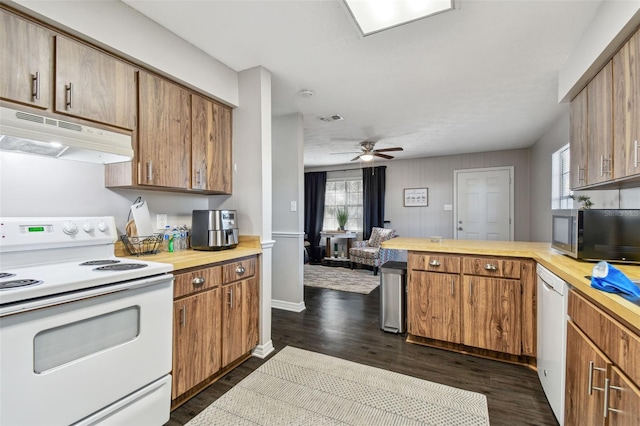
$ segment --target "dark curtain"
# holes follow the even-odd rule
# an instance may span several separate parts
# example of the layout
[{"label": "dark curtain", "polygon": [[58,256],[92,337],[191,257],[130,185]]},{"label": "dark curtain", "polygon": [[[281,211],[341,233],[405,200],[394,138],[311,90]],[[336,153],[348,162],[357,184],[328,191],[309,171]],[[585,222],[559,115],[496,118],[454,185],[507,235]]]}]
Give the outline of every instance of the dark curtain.
[{"label": "dark curtain", "polygon": [[308,240],[312,247],[319,246],[320,238],[323,223],[327,172],[310,172],[305,174],[305,190],[304,194],[305,198],[304,211],[304,230]]},{"label": "dark curtain", "polygon": [[369,239],[372,227],[384,227],[385,196],[386,166],[363,168],[363,240]]}]

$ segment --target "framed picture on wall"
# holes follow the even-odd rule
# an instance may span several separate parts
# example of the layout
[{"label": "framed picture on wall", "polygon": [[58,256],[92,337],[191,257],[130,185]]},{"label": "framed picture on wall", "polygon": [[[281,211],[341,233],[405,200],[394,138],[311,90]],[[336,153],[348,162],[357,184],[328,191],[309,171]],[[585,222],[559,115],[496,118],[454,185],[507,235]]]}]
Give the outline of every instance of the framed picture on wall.
[{"label": "framed picture on wall", "polygon": [[424,206],[428,206],[428,188],[404,188],[404,206],[407,207]]}]

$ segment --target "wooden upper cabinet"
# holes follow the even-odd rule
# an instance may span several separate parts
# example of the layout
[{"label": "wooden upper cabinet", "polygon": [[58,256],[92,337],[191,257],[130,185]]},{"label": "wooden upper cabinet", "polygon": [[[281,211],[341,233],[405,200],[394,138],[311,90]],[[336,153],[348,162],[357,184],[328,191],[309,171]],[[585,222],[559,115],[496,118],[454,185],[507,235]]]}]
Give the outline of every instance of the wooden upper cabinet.
[{"label": "wooden upper cabinet", "polygon": [[48,30],[16,16],[0,8],[0,98],[45,109],[51,108],[52,100],[53,46],[53,36]]},{"label": "wooden upper cabinet", "polygon": [[61,113],[109,125],[131,130],[135,128],[136,118],[136,70],[131,66],[109,55],[83,44],[57,34],[56,39],[55,92],[55,111]]},{"label": "wooden upper cabinet", "polygon": [[232,164],[231,112],[229,108],[199,96],[192,94],[192,149],[191,154],[192,160],[191,183],[192,189],[219,194],[232,194]]},{"label": "wooden upper cabinet", "polygon": [[574,189],[586,186],[588,177],[587,172],[588,163],[587,140],[587,124],[588,120],[587,115],[587,90],[583,89],[573,100],[570,105],[570,187]]},{"label": "wooden upper cabinet", "polygon": [[179,86],[163,79],[141,71],[139,77],[139,105],[138,160],[139,184],[163,187],[189,189],[191,180],[190,172],[191,148],[191,94]]},{"label": "wooden upper cabinet", "polygon": [[640,34],[640,30],[631,38],[613,58],[613,74],[614,96],[613,113],[614,121],[614,176],[618,178],[640,174]]},{"label": "wooden upper cabinet", "polygon": [[606,65],[587,86],[588,108],[587,138],[588,160],[588,184],[594,184],[603,182],[613,179],[613,82],[612,61]]}]

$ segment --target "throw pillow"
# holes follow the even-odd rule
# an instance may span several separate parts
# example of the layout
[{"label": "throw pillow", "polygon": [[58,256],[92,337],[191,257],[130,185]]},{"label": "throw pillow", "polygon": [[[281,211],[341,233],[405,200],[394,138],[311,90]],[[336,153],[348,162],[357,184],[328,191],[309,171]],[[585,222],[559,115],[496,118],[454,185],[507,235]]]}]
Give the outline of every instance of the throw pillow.
[{"label": "throw pillow", "polygon": [[368,244],[371,247],[379,247],[382,241],[389,239],[393,232],[393,230],[384,228],[374,227],[371,234]]}]

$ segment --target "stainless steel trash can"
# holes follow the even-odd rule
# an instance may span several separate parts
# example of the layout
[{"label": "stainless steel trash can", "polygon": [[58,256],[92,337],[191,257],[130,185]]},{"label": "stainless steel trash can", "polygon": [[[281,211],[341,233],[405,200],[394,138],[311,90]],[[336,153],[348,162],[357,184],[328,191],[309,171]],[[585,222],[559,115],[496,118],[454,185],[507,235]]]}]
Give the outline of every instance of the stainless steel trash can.
[{"label": "stainless steel trash can", "polygon": [[385,263],[380,267],[381,275],[380,312],[380,327],[384,332],[399,333],[404,333],[406,330],[406,284],[407,262],[390,261]]}]

